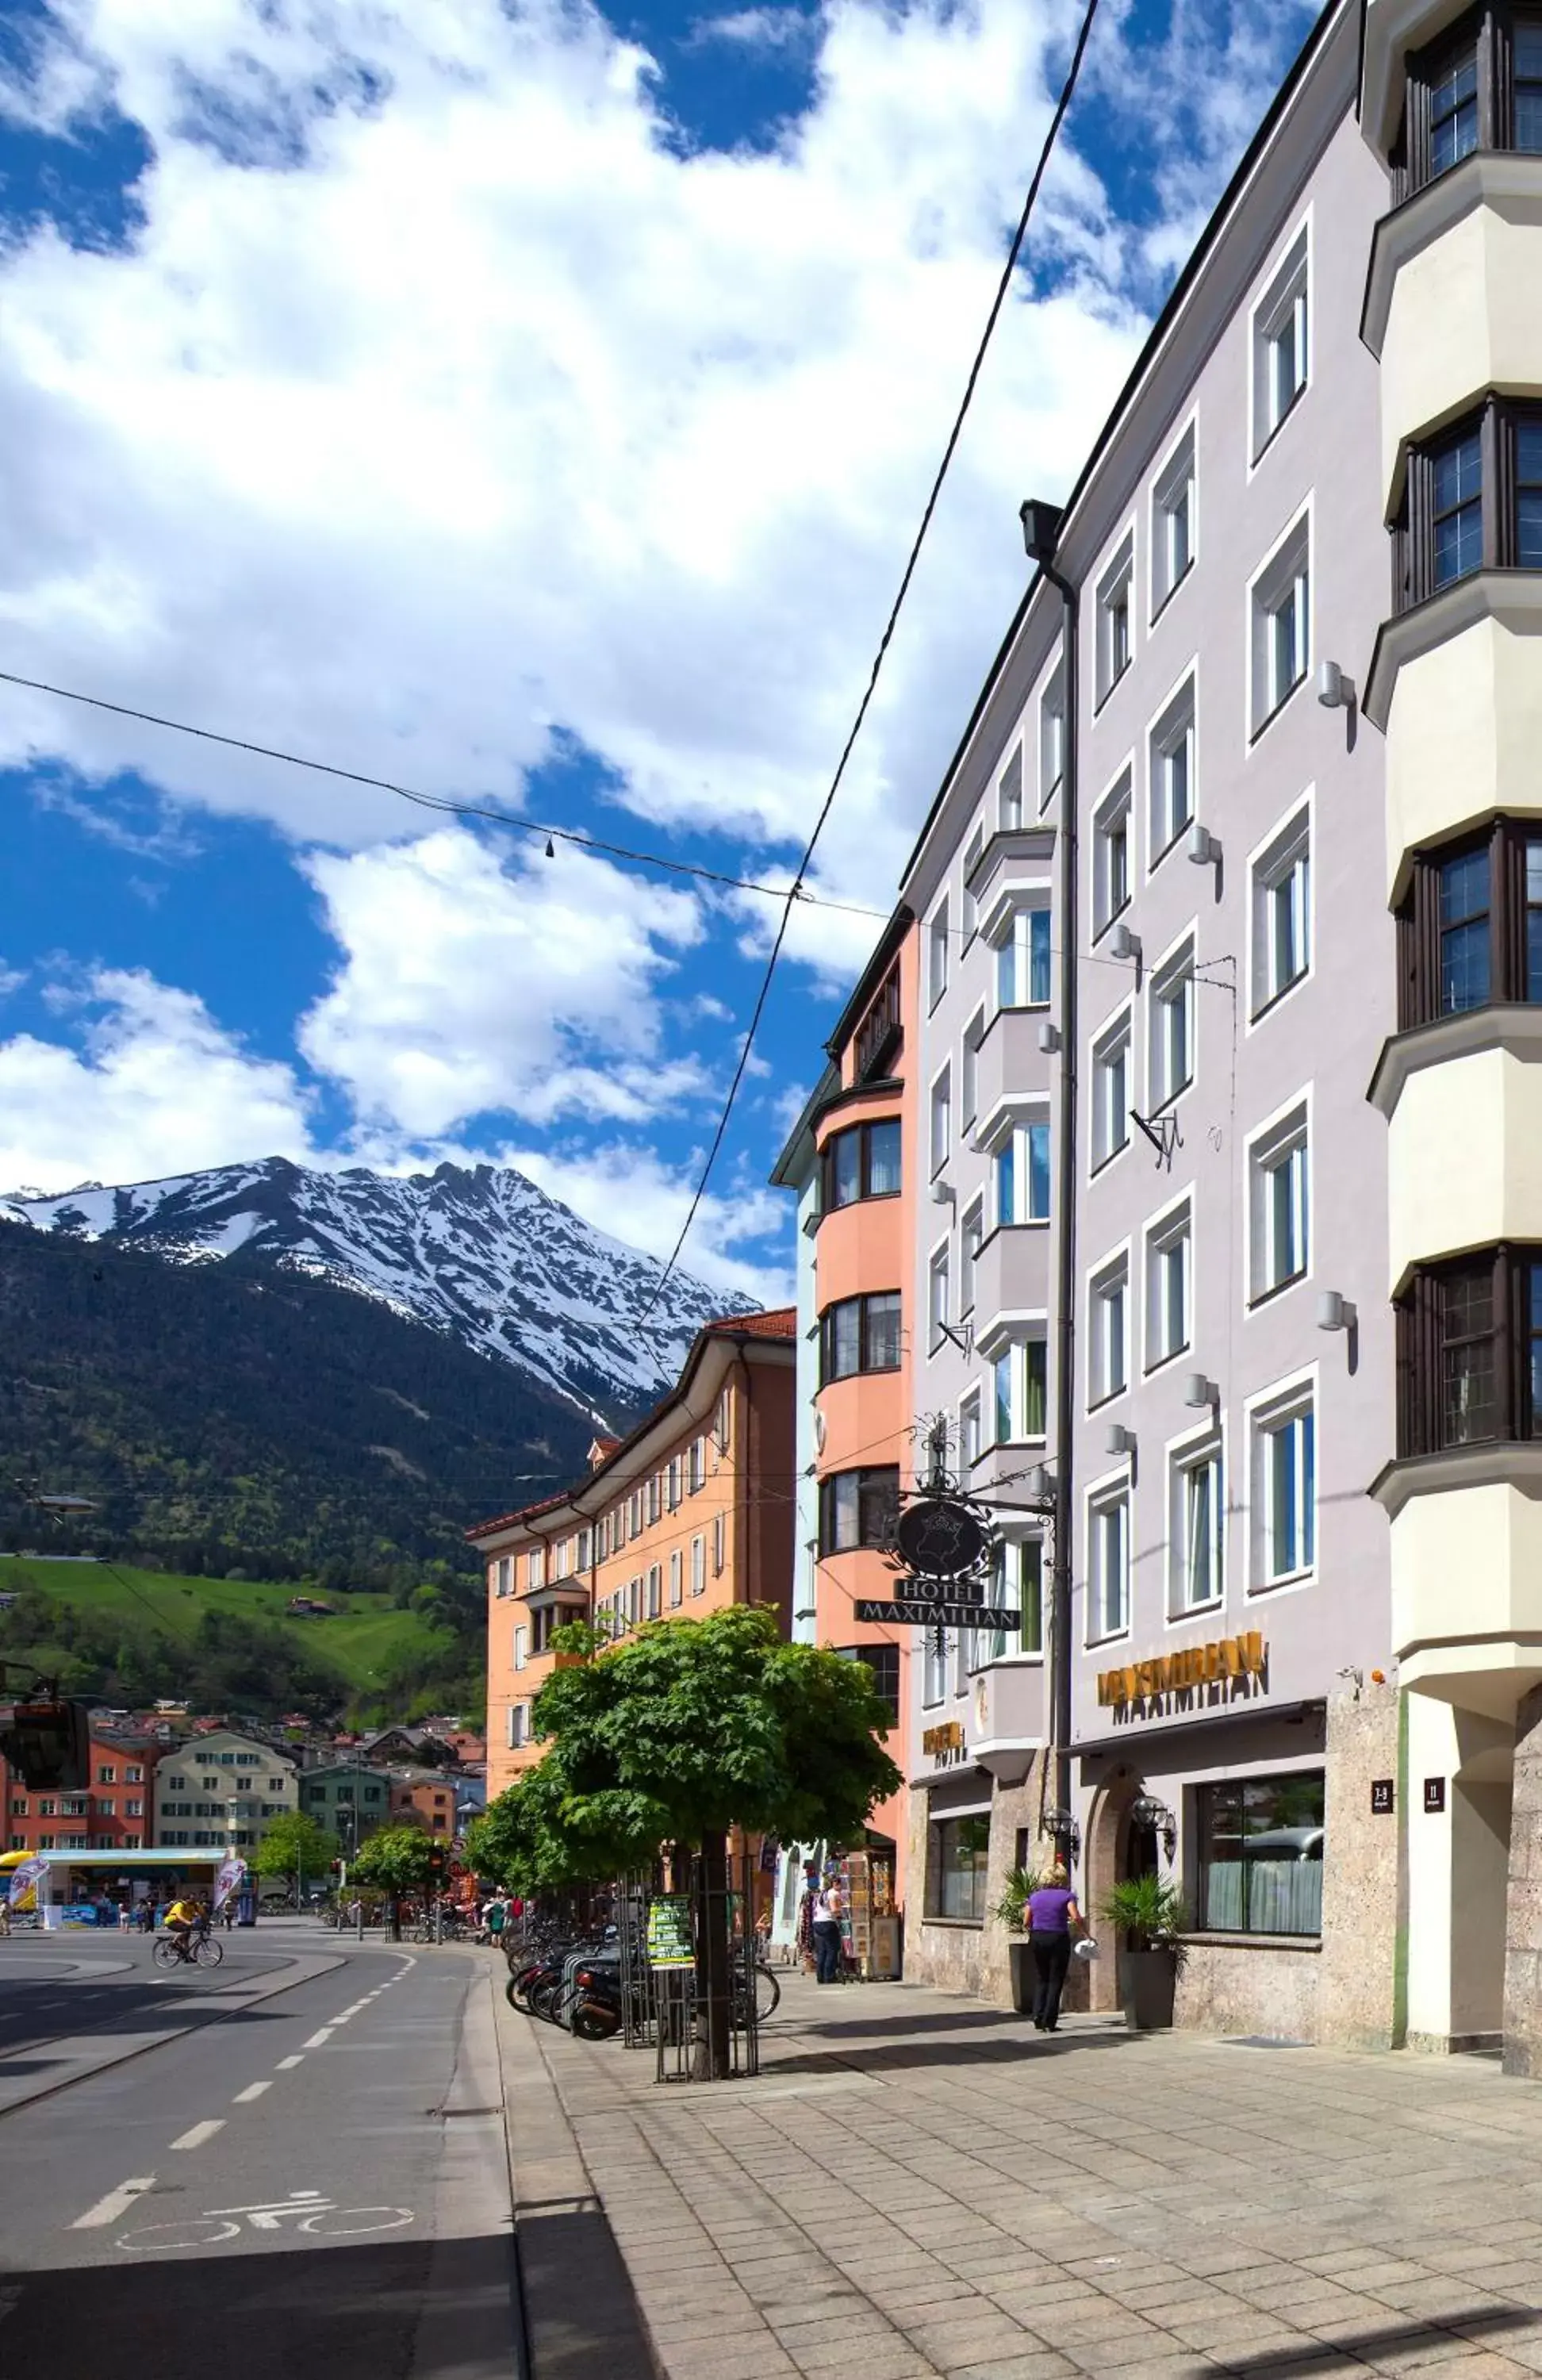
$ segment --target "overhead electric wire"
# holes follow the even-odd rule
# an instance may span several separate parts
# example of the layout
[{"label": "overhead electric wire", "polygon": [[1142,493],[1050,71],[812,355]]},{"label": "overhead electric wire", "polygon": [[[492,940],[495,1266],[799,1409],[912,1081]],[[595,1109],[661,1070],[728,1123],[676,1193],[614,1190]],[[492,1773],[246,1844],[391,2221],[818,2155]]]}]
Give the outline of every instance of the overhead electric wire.
[{"label": "overhead electric wire", "polygon": [[1038,195],[1073,96],[1099,0],[1087,0],[1067,73],[1025,197],[1024,203],[971,365],[961,399],[871,664],[866,686],[789,891],[720,1117],[680,1232],[639,1319],[644,1328],[674,1272],[706,1192],[740,1089],[802,883],[832,809],[867,714],[969,411],[987,353],[1011,285]]}]

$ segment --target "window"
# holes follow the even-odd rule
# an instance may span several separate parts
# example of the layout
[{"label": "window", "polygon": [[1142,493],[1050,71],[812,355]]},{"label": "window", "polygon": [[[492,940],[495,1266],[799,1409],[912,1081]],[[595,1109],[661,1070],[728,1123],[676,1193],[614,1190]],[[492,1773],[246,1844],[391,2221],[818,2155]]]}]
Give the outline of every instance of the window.
[{"label": "window", "polygon": [[1250,1297],[1255,1301],[1304,1276],[1309,1266],[1308,1114],[1304,1101],[1248,1144],[1252,1251]]},{"label": "window", "polygon": [[999,1578],[1002,1602],[1006,1609],[1015,1609],[1021,1613],[1015,1647],[998,1632],[994,1639],[992,1658],[1001,1658],[1012,1650],[1040,1658],[1044,1649],[1044,1564],[1045,1546],[1042,1537],[1031,1536],[1022,1540],[1005,1542],[1001,1550]]},{"label": "window", "polygon": [[1064,771],[1065,727],[1063,669],[1058,666],[1039,701],[1039,809],[1042,814],[1061,786]]},{"label": "window", "polygon": [[1304,807],[1279,831],[1251,864],[1251,1014],[1256,1019],[1305,976],[1311,960],[1310,811]]},{"label": "window", "polygon": [[523,1748],[529,1741],[528,1718],[529,1707],[527,1702],[517,1702],[508,1706],[506,1713],[506,1744],[509,1749]]},{"label": "window", "polygon": [[1192,674],[1152,727],[1149,745],[1150,828],[1151,866],[1155,866],[1189,826],[1196,808],[1195,749],[1196,733],[1196,684]]},{"label": "window", "polygon": [[1094,1406],[1122,1392],[1128,1384],[1128,1354],[1129,1255],[1126,1250],[1094,1274],[1089,1286],[1089,1404]]},{"label": "window", "polygon": [[1017,747],[997,783],[997,815],[999,832],[1016,832],[1023,827],[1023,750]]},{"label": "window", "polygon": [[131,1784],[142,1784],[145,1780],[143,1766],[129,1764],[125,1770],[125,1782]]},{"label": "window", "polygon": [[1047,1426],[1047,1342],[1041,1336],[1014,1341],[998,1351],[991,1363],[992,1442],[996,1445],[1039,1441],[1045,1438]]},{"label": "window", "polygon": [[687,1457],[687,1486],[689,1493],[698,1492],[703,1486],[705,1475],[705,1451],[703,1439],[698,1437],[690,1442]]},{"label": "window", "polygon": [[1393,532],[1393,589],[1396,609],[1406,609],[1479,568],[1542,568],[1542,411],[1536,407],[1491,397],[1481,409],[1427,445],[1414,446],[1408,454],[1402,502]]},{"label": "window", "polygon": [[858,1125],[836,1134],[825,1145],[821,1159],[821,1206],[826,1211],[869,1198],[897,1196],[901,1186],[901,1122],[895,1118]]},{"label": "window", "polygon": [[[650,1476],[648,1482],[646,1495],[647,1519],[650,1525],[655,1524],[660,1519],[662,1507],[662,1475],[655,1474]],[[565,1562],[556,1573],[560,1576],[566,1573],[566,1566]]]},{"label": "window", "polygon": [[725,1566],[726,1549],[726,1514],[721,1512],[714,1516],[712,1527],[712,1570],[714,1577],[722,1576]]},{"label": "window", "polygon": [[952,1148],[951,1076],[949,1068],[945,1067],[932,1086],[930,1100],[930,1170],[934,1177],[948,1163]]},{"label": "window", "polygon": [[1195,558],[1195,431],[1192,422],[1154,482],[1152,500],[1151,545],[1151,604],[1153,619],[1186,577]]},{"label": "window", "polygon": [[525,1625],[515,1627],[513,1637],[513,1666],[516,1671],[521,1670],[527,1666],[528,1652],[528,1630]]},{"label": "window", "polygon": [[977,1389],[963,1401],[960,1408],[959,1442],[961,1469],[966,1473],[979,1460],[984,1449],[981,1401]]},{"label": "window", "polygon": [[1257,1531],[1254,1573],[1257,1584],[1268,1586],[1311,1572],[1316,1557],[1315,1409],[1311,1390],[1305,1388],[1255,1414],[1254,1487]]},{"label": "window", "polygon": [[1179,1096],[1192,1080],[1194,1069],[1194,982],[1195,947],[1192,936],[1153,973],[1150,983],[1149,1026],[1149,1096],[1153,1112]]},{"label": "window", "polygon": [[1044,1223],[1050,1214],[1050,1126],[1047,1121],[1015,1123],[993,1156],[993,1178],[997,1228]]},{"label": "window", "polygon": [[897,1369],[901,1361],[901,1296],[898,1292],[868,1294],[840,1301],[826,1308],[820,1318],[820,1386],[859,1373]]},{"label": "window", "polygon": [[681,1551],[677,1548],[671,1552],[669,1560],[669,1604],[672,1609],[679,1608],[683,1600],[683,1563]]},{"label": "window", "polygon": [[1305,390],[1308,375],[1308,278],[1307,231],[1303,225],[1253,315],[1253,351],[1254,460],[1259,457]]},{"label": "window", "polygon": [[1131,880],[1130,825],[1132,803],[1132,774],[1127,769],[1100,801],[1093,820],[1092,918],[1094,941],[1100,935],[1129,903]]},{"label": "window", "polygon": [[1319,1771],[1199,1786],[1196,1797],[1200,1924],[1206,1931],[1317,1937],[1321,1931],[1325,1815],[1324,1778]]},{"label": "window", "polygon": [[854,1042],[855,1082],[864,1085],[881,1076],[903,1043],[899,970],[897,962],[883,982],[857,1028]]},{"label": "window", "polygon": [[929,1269],[929,1352],[935,1354],[943,1342],[951,1323],[950,1304],[950,1251],[945,1245],[932,1255]]},{"label": "window", "polygon": [[1199,1446],[1182,1449],[1172,1459],[1170,1477],[1171,1606],[1174,1618],[1220,1601],[1222,1596],[1224,1515],[1221,1448],[1218,1439],[1210,1439]]},{"label": "window", "polygon": [[116,1780],[116,1770],[115,1766],[99,1766],[97,1772],[97,1780],[99,1784],[114,1784]]},{"label": "window", "polygon": [[961,1058],[961,1129],[966,1134],[976,1122],[977,1103],[978,1057],[986,1028],[983,1008],[969,1023],[963,1037]]},{"label": "window", "polygon": [[946,1633],[929,1627],[923,1633],[922,1657],[923,1660],[922,1693],[923,1706],[931,1707],[941,1702],[946,1691]]},{"label": "window", "polygon": [[961,1229],[960,1246],[960,1288],[959,1302],[961,1317],[972,1314],[975,1305],[977,1261],[984,1236],[983,1201],[977,1199],[965,1213]]},{"label": "window", "polygon": [[647,1618],[650,1621],[656,1621],[661,1617],[662,1603],[662,1574],[661,1565],[655,1564],[650,1567],[647,1577]]},{"label": "window", "polygon": [[1394,163],[1396,201],[1428,184],[1478,149],[1536,153],[1542,149],[1542,22],[1534,10],[1472,11],[1422,51],[1409,55],[1406,110]]},{"label": "window", "polygon": [[989,1813],[930,1820],[928,1828],[927,1917],[983,1925],[988,1908]]},{"label": "window", "polygon": [[1146,1246],[1147,1315],[1147,1369],[1153,1369],[1187,1347],[1191,1337],[1192,1287],[1192,1225],[1188,1199],[1152,1224],[1147,1230]]},{"label": "window", "polygon": [[1310,658],[1310,613],[1309,517],[1304,515],[1253,583],[1251,593],[1252,621],[1251,652],[1252,665],[1251,716],[1253,734],[1259,734],[1305,676]]},{"label": "window", "polygon": [[537,1547],[528,1552],[527,1565],[528,1590],[537,1589],[543,1584],[543,1571],[542,1549]]},{"label": "window", "polygon": [[1004,1009],[1047,1005],[1050,995],[1050,917],[1048,908],[1014,907],[1010,914],[1002,939],[995,948],[998,1008]]},{"label": "window", "polygon": [[1099,1036],[1093,1045],[1091,1144],[1094,1172],[1128,1145],[1129,1134],[1132,1013],[1127,1007]]},{"label": "window", "polygon": [[946,990],[949,979],[950,926],[948,903],[944,897],[931,917],[929,934],[929,994],[930,1006],[934,1009]]},{"label": "window", "polygon": [[877,1643],[855,1648],[842,1648],[844,1658],[865,1664],[870,1671],[872,1688],[888,1705],[892,1726],[899,1722],[900,1672],[900,1653],[897,1645]]},{"label": "window", "polygon": [[1133,538],[1127,534],[1120,550],[1099,586],[1097,595],[1096,696],[1100,706],[1129,667],[1133,652],[1132,623]]},{"label": "window", "polygon": [[985,842],[984,825],[977,825],[970,835],[964,856],[961,912],[964,945],[966,950],[977,936],[978,925],[978,905],[975,892],[971,888],[971,880],[983,856]]},{"label": "window", "polygon": [[[643,1491],[639,1488],[631,1495],[628,1507],[628,1538],[634,1540],[640,1536],[643,1525]],[[695,1452],[693,1448],[693,1462]]]},{"label": "window", "polygon": [[1448,1263],[1418,1269],[1397,1304],[1398,1454],[1418,1455],[1487,1440],[1518,1440],[1542,1436],[1542,1250],[1507,1245]]},{"label": "window", "polygon": [[1122,1634],[1129,1625],[1128,1589],[1128,1545],[1129,1504],[1128,1488],[1124,1488],[1094,1498],[1089,1504],[1089,1560],[1088,1591],[1089,1641],[1093,1642]]},{"label": "window", "polygon": [[879,1466],[841,1472],[820,1482],[820,1543],[821,1554],[883,1546],[889,1542],[898,1507],[898,1466]]},{"label": "window", "polygon": [[730,1442],[732,1398],[728,1389],[724,1388],[719,1395],[713,1427],[713,1437],[719,1455],[727,1453]]},{"label": "window", "polygon": [[123,1806],[125,1817],[138,1818],[143,1815],[143,1799],[130,1797],[126,1799]]},{"label": "window", "polygon": [[1403,1028],[1495,1002],[1542,1002],[1542,836],[1532,823],[1500,819],[1473,837],[1415,855],[1408,892],[1398,913],[1400,995],[1399,1024]]},{"label": "window", "polygon": [[666,1507],[671,1513],[678,1509],[682,1496],[680,1458],[676,1454],[669,1459],[666,1473]]}]

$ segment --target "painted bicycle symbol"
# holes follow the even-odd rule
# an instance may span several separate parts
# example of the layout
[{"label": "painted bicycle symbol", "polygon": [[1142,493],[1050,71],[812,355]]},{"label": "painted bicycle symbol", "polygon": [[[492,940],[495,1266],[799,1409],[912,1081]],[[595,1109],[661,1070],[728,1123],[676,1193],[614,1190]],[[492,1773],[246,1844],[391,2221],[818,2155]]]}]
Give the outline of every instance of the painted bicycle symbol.
[{"label": "painted bicycle symbol", "polygon": [[223,2244],[240,2236],[244,2222],[257,2232],[273,2232],[285,2228],[311,2236],[346,2238],[395,2230],[414,2222],[413,2210],[392,2206],[344,2207],[317,2190],[290,2192],[285,2198],[237,2208],[206,2210],[202,2215],[137,2228],[117,2237],[116,2247],[130,2252],[157,2252]]}]

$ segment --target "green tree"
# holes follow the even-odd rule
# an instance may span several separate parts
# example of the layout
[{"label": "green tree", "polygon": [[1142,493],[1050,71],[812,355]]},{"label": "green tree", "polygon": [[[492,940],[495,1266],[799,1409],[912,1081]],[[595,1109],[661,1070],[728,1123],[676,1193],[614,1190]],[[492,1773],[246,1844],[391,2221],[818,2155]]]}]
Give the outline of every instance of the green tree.
[{"label": "green tree", "polygon": [[297,1896],[302,1889],[304,1876],[324,1877],[332,1860],[339,1857],[337,1840],[307,1814],[296,1811],[285,1813],[266,1827],[258,1848],[257,1865],[260,1876],[282,1876],[293,1883]]},{"label": "green tree", "polygon": [[351,1881],[382,1891],[388,1897],[392,1935],[399,1935],[399,1904],[404,1894],[424,1894],[429,1887],[432,1838],[414,1826],[399,1825],[378,1829],[364,1841],[351,1870]]},{"label": "green tree", "polygon": [[[475,1864],[508,1885],[532,1889],[608,1878],[651,1864],[664,1844],[698,1850],[704,1894],[722,1906],[729,1829],[771,1833],[788,1842],[859,1839],[869,1810],[903,1782],[880,1740],[892,1721],[865,1664],[782,1639],[774,1614],[763,1608],[735,1607],[699,1621],[675,1621],[645,1629],[630,1643],[609,1650],[589,1628],[558,1632],[556,1647],[586,1657],[554,1670],[535,1699],[532,1724],[551,1746],[539,1764],[495,1802],[474,1832]],[[726,1947],[706,1925],[698,1925],[699,2004],[716,2020],[696,2046],[698,2075],[721,2075],[728,2070]]]}]

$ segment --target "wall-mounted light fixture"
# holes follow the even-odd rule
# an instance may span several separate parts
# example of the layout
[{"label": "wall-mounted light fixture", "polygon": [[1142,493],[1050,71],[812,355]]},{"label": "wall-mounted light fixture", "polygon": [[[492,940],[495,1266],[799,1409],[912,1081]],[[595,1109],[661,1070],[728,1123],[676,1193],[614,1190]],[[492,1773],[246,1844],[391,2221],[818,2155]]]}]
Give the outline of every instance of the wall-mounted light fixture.
[{"label": "wall-mounted light fixture", "polygon": [[1038,1047],[1043,1054],[1053,1054],[1059,1050],[1062,1045],[1062,1038],[1059,1026],[1048,1019],[1041,1019],[1038,1027]]},{"label": "wall-mounted light fixture", "polygon": [[1105,1439],[1106,1451],[1111,1456],[1131,1455],[1136,1451],[1136,1434],[1125,1425],[1111,1422],[1107,1427]]},{"label": "wall-mounted light fixture", "polygon": [[1069,1864],[1074,1864],[1079,1855],[1081,1847],[1081,1832],[1074,1813],[1067,1809],[1054,1806],[1044,1813],[1040,1821],[1041,1830],[1057,1841]]},{"label": "wall-mounted light fixture", "polygon": [[1135,960],[1138,963],[1143,955],[1141,939],[1124,922],[1121,921],[1114,925],[1110,937],[1110,953],[1116,960]]},{"label": "wall-mounted light fixture", "polygon": [[1160,1834],[1170,1866],[1175,1858],[1177,1840],[1177,1821],[1172,1810],[1155,1795],[1144,1794],[1137,1797],[1132,1804],[1130,1814],[1133,1822],[1138,1826],[1150,1828]]},{"label": "wall-mounted light fixture", "polygon": [[1190,827],[1186,846],[1186,856],[1190,862],[1197,866],[1218,865],[1221,856],[1221,846],[1217,837],[1196,820]]},{"label": "wall-mounted light fixture", "polygon": [[1357,1325],[1357,1313],[1354,1305],[1336,1291],[1327,1291],[1319,1294],[1317,1308],[1317,1327],[1324,1331],[1354,1330]]},{"label": "wall-mounted light fixture", "polygon": [[952,1184],[944,1181],[936,1181],[930,1186],[930,1196],[932,1203],[941,1206],[956,1204],[956,1191]]},{"label": "wall-mounted light fixture", "polygon": [[1357,700],[1355,682],[1344,673],[1337,662],[1331,660],[1324,660],[1319,663],[1317,681],[1317,700],[1322,707],[1354,709]]},{"label": "wall-mounted light fixture", "polygon": [[1186,1376],[1184,1385],[1184,1404],[1191,1408],[1218,1408],[1220,1398],[1219,1385],[1199,1371]]}]

